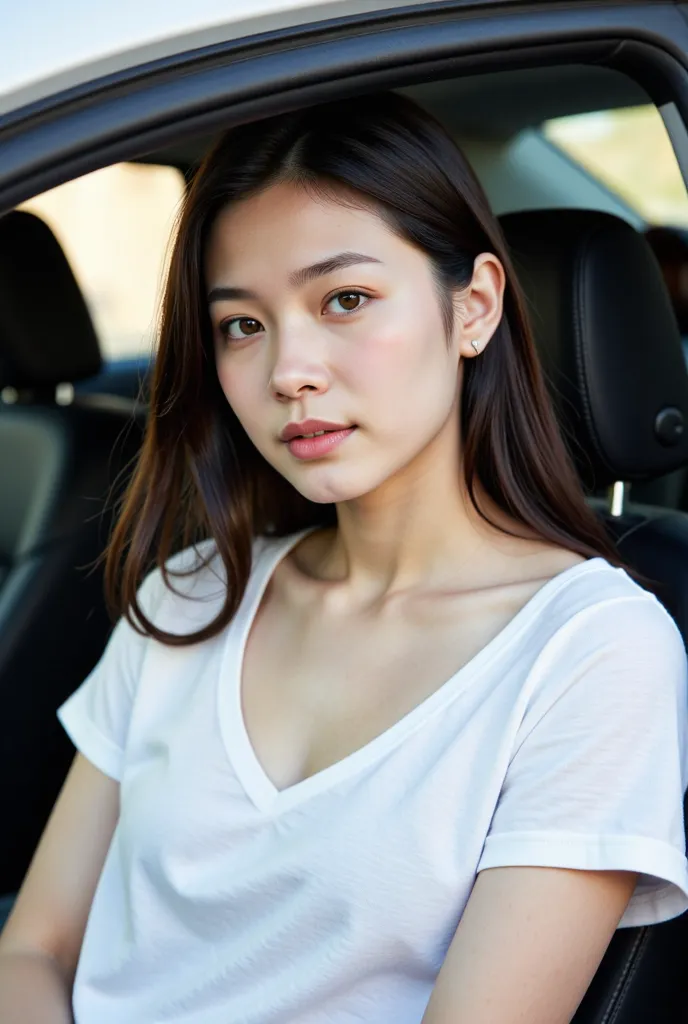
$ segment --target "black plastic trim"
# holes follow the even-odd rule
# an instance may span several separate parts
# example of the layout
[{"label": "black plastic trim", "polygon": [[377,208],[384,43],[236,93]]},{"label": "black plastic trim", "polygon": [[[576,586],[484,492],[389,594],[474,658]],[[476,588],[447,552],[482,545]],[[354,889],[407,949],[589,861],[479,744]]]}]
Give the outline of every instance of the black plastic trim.
[{"label": "black plastic trim", "polygon": [[688,46],[688,25],[675,6],[666,4],[572,3],[548,2],[513,10],[488,5],[477,11],[456,3],[430,5],[423,11],[386,12],[384,19],[348,19],[297,40],[292,32],[259,44],[255,39],[196,63],[186,53],[156,72],[141,68],[141,80],[131,78],[41,113],[33,112],[26,122],[0,128],[0,212],[33,195],[106,164],[143,155],[181,139],[330,97],[498,68],[581,61],[630,68],[644,74],[654,99],[659,90],[672,97],[688,123],[688,100],[685,75]]},{"label": "black plastic trim", "polygon": [[[408,28],[421,21],[427,24],[435,15],[445,19],[451,12],[460,15],[468,10],[473,14],[477,10],[492,16],[497,5],[506,4],[532,10],[538,1],[526,3],[521,0],[426,0],[413,5],[334,18],[273,30],[190,49],[182,53],[136,63],[63,90],[58,90],[43,98],[0,115],[0,132],[13,125],[61,109],[63,114],[68,107],[83,101],[88,103],[114,89],[121,91],[131,85],[136,87],[148,80],[163,81],[166,76],[182,74],[188,69],[196,70],[232,60],[258,56],[291,46],[304,46],[313,41],[323,43],[335,38],[353,28],[358,32],[404,27]],[[580,0],[587,4],[595,0]]]},{"label": "black plastic trim", "polygon": [[[137,86],[152,78],[160,82],[170,73],[177,75],[189,68],[196,70],[233,59],[243,59],[293,45],[302,46],[314,41],[322,43],[341,35],[353,27],[357,33],[383,30],[387,28],[410,28],[421,23],[428,24],[435,17],[445,20],[453,15],[492,18],[498,13],[537,13],[548,0],[432,0],[422,0],[414,5],[328,19],[289,27],[193,48],[183,53],[133,63],[124,68],[52,93],[43,98],[0,115],[0,132],[18,123],[56,111],[84,101],[88,103],[114,89],[122,90],[131,85]],[[647,0],[607,0],[616,3],[647,5]],[[577,0],[579,8],[587,5],[599,5],[599,0]]]}]

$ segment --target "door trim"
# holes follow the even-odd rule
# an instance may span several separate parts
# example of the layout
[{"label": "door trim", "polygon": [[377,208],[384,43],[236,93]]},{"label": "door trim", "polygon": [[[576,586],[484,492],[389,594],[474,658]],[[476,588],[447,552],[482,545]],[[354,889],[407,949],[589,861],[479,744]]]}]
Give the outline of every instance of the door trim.
[{"label": "door trim", "polygon": [[502,7],[486,4],[479,12],[458,2],[376,19],[343,19],[340,25],[316,26],[300,33],[290,31],[214,49],[212,55],[184,53],[154,69],[147,66],[95,85],[89,94],[58,96],[0,124],[0,212],[63,182],[115,162],[140,157],[179,140],[328,99],[490,70],[577,62],[609,66],[635,77],[658,105],[673,99],[684,121],[688,124],[688,22],[674,5],[640,3],[576,4],[549,0],[545,3]]}]

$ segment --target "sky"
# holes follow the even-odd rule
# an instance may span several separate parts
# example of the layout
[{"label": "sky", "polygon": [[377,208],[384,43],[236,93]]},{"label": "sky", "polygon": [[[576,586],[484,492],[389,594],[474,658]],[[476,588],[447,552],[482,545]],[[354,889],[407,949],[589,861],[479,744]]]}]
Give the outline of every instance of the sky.
[{"label": "sky", "polygon": [[[35,99],[35,84],[38,80],[69,72],[73,69],[144,44],[157,44],[156,57],[166,50],[163,40],[193,34],[191,48],[220,38],[232,38],[233,30],[217,32],[217,26],[237,26],[244,20],[247,24],[240,34],[252,33],[262,27],[260,21],[267,16],[270,27],[347,13],[357,13],[410,3],[416,0],[23,0],[0,0],[0,114],[18,103],[11,101],[10,95],[22,89],[21,103]],[[314,10],[306,17],[304,8]]]}]

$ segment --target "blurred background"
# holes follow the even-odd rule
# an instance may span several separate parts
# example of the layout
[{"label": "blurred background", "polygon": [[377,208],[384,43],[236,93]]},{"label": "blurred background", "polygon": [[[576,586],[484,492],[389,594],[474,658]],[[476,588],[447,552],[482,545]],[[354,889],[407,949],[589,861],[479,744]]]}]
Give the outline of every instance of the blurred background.
[{"label": "blurred background", "polygon": [[184,189],[184,176],[173,167],[144,164],[117,164],[79,178],[30,200],[19,207],[35,213],[49,224],[63,247],[88,303],[105,359],[116,359],[145,354],[154,347],[159,302],[173,230]]}]

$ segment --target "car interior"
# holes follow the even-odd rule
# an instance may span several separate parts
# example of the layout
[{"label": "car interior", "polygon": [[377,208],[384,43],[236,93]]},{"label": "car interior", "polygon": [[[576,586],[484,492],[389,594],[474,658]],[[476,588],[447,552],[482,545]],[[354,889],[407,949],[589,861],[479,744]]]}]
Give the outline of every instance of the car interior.
[{"label": "car interior", "polygon": [[[550,118],[641,106],[653,101],[633,79],[604,67],[569,65],[482,73],[402,89],[437,115],[466,153],[498,214],[531,310],[536,340],[557,411],[590,500],[617,540],[621,553],[652,585],[688,639],[688,435],[684,420],[688,394],[684,334],[688,329],[688,300],[677,282],[688,266],[688,243],[675,225],[647,224],[635,209],[544,137],[540,127]],[[0,754],[0,817],[11,840],[0,848],[0,894],[13,894],[19,887],[74,753],[54,713],[98,661],[112,626],[103,600],[101,554],[145,428],[147,387],[154,356],[106,360],[78,281],[54,234],[38,216],[17,209],[0,219],[0,438],[0,646],[0,686],[5,695]],[[678,1021],[677,1006],[688,1007],[688,914],[660,925],[619,930],[575,1018],[576,1022]],[[143,156],[140,162],[178,168],[187,182],[214,138],[200,136]],[[73,385],[70,402],[57,401],[57,385]]]}]

